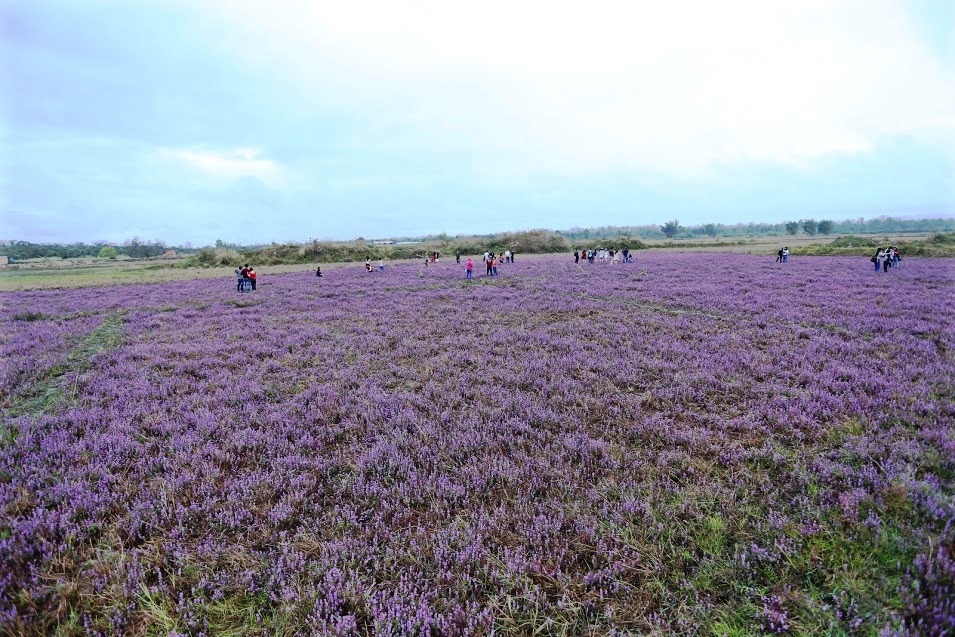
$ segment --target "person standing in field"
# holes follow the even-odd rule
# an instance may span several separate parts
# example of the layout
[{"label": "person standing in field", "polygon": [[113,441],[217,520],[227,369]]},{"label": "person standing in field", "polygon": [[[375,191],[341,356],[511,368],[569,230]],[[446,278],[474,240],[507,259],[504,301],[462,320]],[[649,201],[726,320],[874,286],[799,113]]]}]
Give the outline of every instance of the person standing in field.
[{"label": "person standing in field", "polygon": [[486,262],[488,261],[489,255],[489,251],[486,250],[483,255],[483,261]]},{"label": "person standing in field", "polygon": [[320,266],[317,266],[316,273],[316,277],[321,278],[322,276],[321,270]]},{"label": "person standing in field", "polygon": [[380,257],[379,256],[378,265],[379,272],[383,272],[384,270],[384,268],[383,259]]},{"label": "person standing in field", "polygon": [[579,264],[580,255],[579,250],[575,249],[574,253],[573,253],[575,264]]},{"label": "person standing in field", "polygon": [[891,252],[892,268],[899,268],[901,259],[899,248],[893,246],[891,248]]},{"label": "person standing in field", "polygon": [[488,252],[486,260],[486,276],[491,276],[492,272],[493,253]]},{"label": "person standing in field", "polygon": [[505,258],[504,259],[504,263],[510,263],[511,261],[511,254],[512,254],[510,250],[506,250],[504,254]]},{"label": "person standing in field", "polygon": [[241,277],[241,290],[246,292],[251,290],[251,285],[249,277],[250,266],[246,263],[240,271]]},{"label": "person standing in field", "polygon": [[782,260],[783,264],[788,262],[789,254],[789,250],[788,246],[783,248]]},{"label": "person standing in field", "polygon": [[869,259],[874,265],[874,271],[878,272],[881,266],[881,262],[883,251],[881,248]]},{"label": "person standing in field", "polygon": [[459,249],[455,251],[456,264],[460,264],[460,261],[461,253]]},{"label": "person standing in field", "polygon": [[365,264],[366,272],[369,273],[371,272],[371,261],[369,256],[368,258],[366,258]]},{"label": "person standing in field", "polygon": [[492,276],[498,276],[498,272],[497,268],[500,257],[493,255],[491,257],[491,264]]},{"label": "person standing in field", "polygon": [[892,258],[891,249],[887,249],[884,253],[884,257],[882,261],[883,271],[884,273],[888,271],[892,266]]},{"label": "person standing in field", "polygon": [[783,248],[780,248],[777,253],[777,258],[775,262],[778,263],[782,263],[783,253]]},{"label": "person standing in field", "polygon": [[243,277],[241,271],[241,269],[237,267],[235,270],[236,280],[236,291],[241,293],[243,285]]},{"label": "person standing in field", "polygon": [[248,275],[250,280],[251,286],[251,290],[254,291],[256,290],[256,273],[254,269],[250,267]]},{"label": "person standing in field", "polygon": [[471,257],[468,257],[466,263],[466,279],[472,279],[473,271],[473,262]]}]

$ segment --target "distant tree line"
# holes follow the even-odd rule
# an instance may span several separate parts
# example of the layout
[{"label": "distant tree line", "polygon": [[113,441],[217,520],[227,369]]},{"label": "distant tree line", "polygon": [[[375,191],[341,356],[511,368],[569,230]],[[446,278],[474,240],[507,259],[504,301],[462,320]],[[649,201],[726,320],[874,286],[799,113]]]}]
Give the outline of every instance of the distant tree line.
[{"label": "distant tree line", "polygon": [[39,258],[57,258],[70,259],[92,257],[116,258],[120,256],[137,259],[161,256],[169,249],[175,249],[178,253],[194,251],[190,245],[171,247],[160,241],[144,241],[137,236],[120,244],[105,242],[59,244],[39,243],[17,240],[0,242],[0,255],[8,256],[13,260],[21,260]]},{"label": "distant tree line", "polygon": [[713,223],[691,226],[682,226],[677,219],[654,225],[604,226],[593,228],[576,228],[559,231],[562,236],[574,241],[602,240],[623,236],[633,236],[645,239],[661,239],[688,238],[708,236],[712,238],[721,237],[731,238],[742,237],[775,236],[797,235],[803,233],[811,236],[835,234],[864,234],[950,232],[955,231],[955,219],[936,218],[930,219],[905,219],[885,216],[871,219],[860,218],[843,221],[804,219],[778,223],[749,223],[728,225]]},{"label": "distant tree line", "polygon": [[[215,245],[195,250],[190,244],[172,247],[179,254],[194,254],[187,265],[216,265],[241,259],[253,260],[259,264],[273,263],[346,261],[369,258],[413,258],[436,250],[448,255],[459,249],[464,254],[479,254],[485,250],[500,251],[508,249],[523,253],[539,253],[558,252],[599,243],[601,247],[640,249],[645,247],[640,240],[665,239],[722,238],[733,239],[764,236],[851,234],[881,234],[955,232],[955,219],[904,219],[885,216],[867,220],[863,218],[843,221],[804,219],[782,223],[708,224],[683,227],[676,218],[657,225],[607,226],[556,231],[541,229],[481,235],[450,236],[445,233],[417,237],[393,238],[394,243],[369,242],[360,237],[353,241],[312,241],[305,243],[242,245],[216,240]],[[0,242],[0,254],[18,260],[47,257],[74,258],[99,256],[105,258],[148,258],[162,255],[170,246],[161,241],[146,241],[135,237],[120,244],[104,242],[61,244],[49,244],[20,241]]]}]

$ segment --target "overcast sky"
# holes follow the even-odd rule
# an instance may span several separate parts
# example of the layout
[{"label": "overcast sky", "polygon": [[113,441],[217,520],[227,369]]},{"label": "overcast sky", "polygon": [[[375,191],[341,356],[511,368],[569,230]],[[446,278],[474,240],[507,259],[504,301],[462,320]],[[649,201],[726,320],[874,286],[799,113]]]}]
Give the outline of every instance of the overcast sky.
[{"label": "overcast sky", "polygon": [[171,243],[250,242],[497,231],[510,229],[659,223],[677,216],[683,224],[893,215],[955,216],[955,3],[950,0],[589,1],[521,0],[367,2],[363,0],[260,2],[249,0],[7,0],[0,5],[0,238],[44,241],[161,239]]}]

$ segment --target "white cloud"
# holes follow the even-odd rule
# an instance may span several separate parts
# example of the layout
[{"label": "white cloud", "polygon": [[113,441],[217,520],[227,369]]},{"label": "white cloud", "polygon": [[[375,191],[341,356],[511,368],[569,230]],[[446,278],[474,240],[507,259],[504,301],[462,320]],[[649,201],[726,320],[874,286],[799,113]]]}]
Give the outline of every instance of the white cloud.
[{"label": "white cloud", "polygon": [[166,148],[158,151],[161,158],[174,160],[211,177],[230,181],[243,177],[254,177],[271,186],[279,185],[283,178],[283,170],[279,164],[272,160],[259,157],[260,151],[253,148],[238,148],[225,153],[196,148]]},{"label": "white cloud", "polygon": [[752,160],[800,164],[828,154],[862,154],[890,136],[952,137],[955,126],[955,75],[923,43],[904,2],[893,0],[727,0],[723,2],[596,0],[591,3],[505,0],[465,3],[434,0],[406,3],[295,0],[281,4],[248,0],[216,0],[212,19],[232,25],[223,45],[252,68],[283,77],[297,90],[296,99],[372,118],[377,124],[360,143],[404,141],[409,148],[435,147],[501,158],[522,169],[582,173],[614,167],[697,173],[720,164]]}]

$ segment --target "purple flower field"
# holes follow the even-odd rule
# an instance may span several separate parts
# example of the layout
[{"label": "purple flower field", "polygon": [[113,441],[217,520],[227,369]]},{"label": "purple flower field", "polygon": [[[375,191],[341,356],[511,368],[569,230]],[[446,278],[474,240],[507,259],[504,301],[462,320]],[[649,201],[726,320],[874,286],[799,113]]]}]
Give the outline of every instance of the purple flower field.
[{"label": "purple flower field", "polygon": [[780,266],[770,256],[639,253],[634,265],[577,265],[567,256],[526,259],[501,267],[501,277],[464,280],[464,264],[399,264],[367,275],[362,264],[332,271],[263,277],[255,294],[238,294],[231,279],[2,294],[0,477],[0,634],[205,635],[721,635],[955,635],[955,261],[907,259],[899,270],[875,274],[866,258],[802,258]]}]

